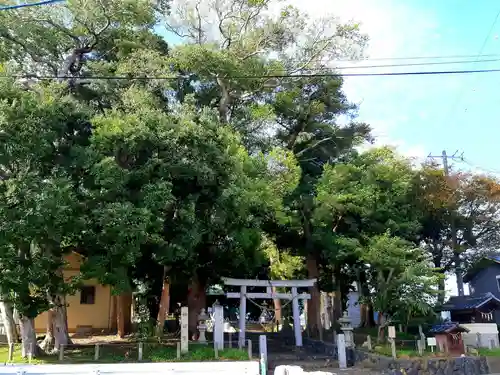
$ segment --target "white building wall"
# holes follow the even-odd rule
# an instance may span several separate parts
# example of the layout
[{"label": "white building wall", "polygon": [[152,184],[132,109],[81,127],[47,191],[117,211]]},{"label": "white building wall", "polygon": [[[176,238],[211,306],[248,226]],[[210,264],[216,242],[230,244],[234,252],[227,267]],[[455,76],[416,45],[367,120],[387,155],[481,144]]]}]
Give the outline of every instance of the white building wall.
[{"label": "white building wall", "polygon": [[469,346],[476,347],[478,340],[478,334],[479,338],[480,346],[484,348],[488,348],[491,346],[495,347],[499,347],[498,327],[496,323],[472,323],[470,324],[459,324],[462,326],[470,330],[468,333],[463,333],[462,336],[465,343]]},{"label": "white building wall", "polygon": [[353,327],[357,327],[361,324],[360,305],[358,304],[359,298],[359,292],[355,291],[351,291],[348,295],[347,309],[349,318],[351,319],[351,323]]}]

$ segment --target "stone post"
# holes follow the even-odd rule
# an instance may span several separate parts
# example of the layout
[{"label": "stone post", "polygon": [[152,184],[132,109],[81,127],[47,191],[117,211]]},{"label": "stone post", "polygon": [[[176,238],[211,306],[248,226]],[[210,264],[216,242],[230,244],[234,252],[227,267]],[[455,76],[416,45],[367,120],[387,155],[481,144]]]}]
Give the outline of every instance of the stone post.
[{"label": "stone post", "polygon": [[198,317],[199,324],[197,328],[198,328],[199,332],[198,342],[201,344],[207,344],[206,335],[207,327],[206,322],[209,318],[204,308],[202,308],[200,313]]},{"label": "stone post", "polygon": [[214,347],[217,347],[218,350],[224,350],[224,334],[223,307],[218,304],[214,306],[214,336],[213,334],[214,340]]}]

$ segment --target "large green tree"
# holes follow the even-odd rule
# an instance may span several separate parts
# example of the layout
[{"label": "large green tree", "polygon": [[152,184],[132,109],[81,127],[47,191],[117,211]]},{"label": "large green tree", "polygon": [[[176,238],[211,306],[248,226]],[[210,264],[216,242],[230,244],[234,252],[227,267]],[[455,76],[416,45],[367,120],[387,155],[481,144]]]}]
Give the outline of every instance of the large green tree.
[{"label": "large green tree", "polygon": [[0,206],[2,233],[0,257],[3,271],[0,280],[1,289],[8,297],[20,315],[23,357],[32,351],[36,354],[36,342],[33,320],[40,312],[50,309],[54,310],[55,337],[56,348],[68,342],[64,296],[70,286],[64,281],[59,269],[63,265],[62,256],[70,250],[82,223],[78,215],[80,208],[75,192],[75,183],[71,171],[79,165],[78,152],[87,144],[89,135],[88,114],[76,101],[62,93],[60,87],[39,87],[29,91],[22,89],[13,80],[2,80],[0,91],[0,192],[2,196]]},{"label": "large green tree", "polygon": [[409,242],[393,236],[388,232],[382,235],[372,237],[363,252],[361,258],[368,266],[368,281],[375,290],[368,298],[378,313],[378,338],[380,342],[383,338],[384,328],[391,323],[391,316],[396,316],[402,312],[406,313],[406,318],[415,316],[417,314],[425,315],[432,314],[436,297],[439,292],[436,287],[440,276],[430,265],[430,259],[423,249],[415,247]]},{"label": "large green tree", "polygon": [[241,144],[237,135],[228,127],[220,123],[211,110],[199,110],[189,102],[170,114],[160,110],[156,97],[141,89],[131,88],[124,94],[121,108],[96,117],[93,121],[95,130],[91,149],[94,160],[89,172],[95,176],[93,189],[88,198],[94,204],[89,221],[97,224],[87,238],[94,242],[89,244],[87,269],[104,282],[130,290],[131,286],[130,269],[139,259],[148,258],[150,262],[166,268],[166,277],[189,283],[190,329],[195,333],[197,315],[206,302],[204,292],[209,283],[218,281],[221,275],[232,276],[237,269],[239,275],[251,274],[264,260],[259,251],[261,236],[260,222],[268,215],[273,215],[280,209],[280,197],[294,185],[297,173],[292,157],[278,150],[268,155],[250,156]]},{"label": "large green tree", "polygon": [[[333,271],[337,288],[345,295],[352,282],[357,282],[366,303],[361,304],[362,316],[362,325],[373,325],[373,312],[369,297],[373,290],[367,277],[365,263],[362,259],[362,252],[373,236],[382,235],[387,229],[397,236],[412,239],[419,227],[419,217],[413,203],[413,171],[410,163],[388,148],[374,149],[356,156],[345,162],[326,166],[317,188],[318,193],[315,202],[314,221],[316,228],[315,238],[322,246],[321,260],[323,264],[327,264]],[[341,305],[339,299],[336,305]]]}]

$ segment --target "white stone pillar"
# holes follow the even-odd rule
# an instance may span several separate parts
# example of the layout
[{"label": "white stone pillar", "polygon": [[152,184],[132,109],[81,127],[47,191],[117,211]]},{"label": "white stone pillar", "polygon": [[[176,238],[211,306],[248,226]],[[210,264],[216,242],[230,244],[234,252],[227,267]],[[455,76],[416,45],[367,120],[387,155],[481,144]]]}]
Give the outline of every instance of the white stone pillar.
[{"label": "white stone pillar", "polygon": [[240,289],[240,297],[239,320],[239,347],[241,348],[245,346],[245,342],[246,310],[246,297],[247,287],[245,286],[241,286]]},{"label": "white stone pillar", "polygon": [[214,346],[219,350],[223,350],[224,346],[224,325],[223,310],[223,306],[218,304],[214,306]]},{"label": "white stone pillar", "polygon": [[181,342],[180,351],[184,354],[188,352],[189,343],[188,324],[188,307],[181,307]]},{"label": "white stone pillar", "polygon": [[292,287],[292,301],[293,317],[293,321],[295,337],[296,345],[297,347],[301,347],[303,346],[300,320],[299,303],[298,298],[297,287]]},{"label": "white stone pillar", "polygon": [[337,337],[337,345],[338,355],[339,369],[344,370],[347,368],[346,344],[344,334],[338,334]]}]

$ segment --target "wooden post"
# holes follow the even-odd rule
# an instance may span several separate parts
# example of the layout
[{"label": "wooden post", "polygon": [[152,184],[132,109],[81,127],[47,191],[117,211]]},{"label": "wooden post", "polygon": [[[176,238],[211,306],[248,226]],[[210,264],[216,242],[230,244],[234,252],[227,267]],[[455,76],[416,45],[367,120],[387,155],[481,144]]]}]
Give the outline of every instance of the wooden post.
[{"label": "wooden post", "polygon": [[368,350],[370,350],[371,352],[372,348],[372,344],[371,337],[369,334],[367,337],[367,346]]},{"label": "wooden post", "polygon": [[177,359],[180,359],[181,357],[181,343],[179,342],[177,342]]},{"label": "wooden post", "polygon": [[64,359],[64,345],[61,344],[59,348],[59,361],[63,361]]},{"label": "wooden post", "polygon": [[252,341],[249,339],[247,342],[247,347],[249,360],[253,359],[252,358]]},{"label": "wooden post", "polygon": [[240,288],[240,297],[239,320],[239,339],[240,347],[243,347],[245,342],[246,310],[246,299],[247,287],[243,285]]},{"label": "wooden post", "polygon": [[141,361],[143,360],[143,342],[139,342],[138,349],[138,360]]},{"label": "wooden post", "polygon": [[15,344],[11,343],[9,345],[9,349],[8,358],[9,362],[12,362],[13,361],[14,345]]},{"label": "wooden post", "polygon": [[294,328],[295,339],[295,343],[297,347],[303,347],[302,336],[300,321],[300,315],[298,298],[297,287],[293,287],[291,288],[292,292],[292,304]]},{"label": "wooden post", "polygon": [[228,344],[229,348],[232,348],[232,333],[230,332],[228,332]]},{"label": "wooden post", "polygon": [[94,360],[97,361],[99,360],[99,358],[100,344],[98,343],[95,344],[95,349]]}]

